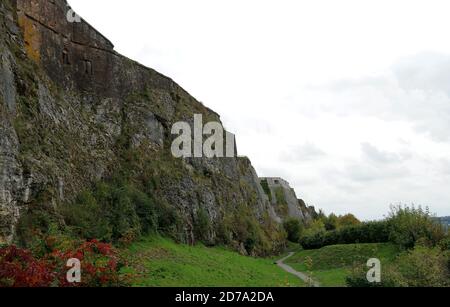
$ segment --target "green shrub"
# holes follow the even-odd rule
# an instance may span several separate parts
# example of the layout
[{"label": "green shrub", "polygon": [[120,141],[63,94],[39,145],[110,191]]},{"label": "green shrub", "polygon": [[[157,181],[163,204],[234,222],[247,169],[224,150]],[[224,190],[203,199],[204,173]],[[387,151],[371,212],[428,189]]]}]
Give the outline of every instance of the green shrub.
[{"label": "green shrub", "polygon": [[[395,271],[389,271],[388,273],[389,268],[382,267],[381,283],[372,283],[368,281],[367,277],[367,273],[369,269],[366,265],[362,264],[358,264],[353,267],[350,273],[346,278],[346,284],[348,287],[357,288],[385,287],[397,287],[401,283],[399,280],[398,273]],[[388,278],[386,278],[386,275],[391,276]]]},{"label": "green shrub", "polygon": [[279,187],[275,188],[275,194],[276,200],[279,205],[282,205],[287,204],[284,192],[284,189],[282,187]]},{"label": "green shrub", "polygon": [[448,233],[446,237],[442,239],[439,243],[439,247],[441,247],[441,249],[445,251],[445,250],[450,251],[450,233]]},{"label": "green shrub", "polygon": [[136,189],[132,189],[130,192],[130,197],[135,206],[135,210],[140,222],[141,230],[143,234],[155,233],[158,229],[158,212],[156,204],[154,200],[146,194]]},{"label": "green shrub", "polygon": [[345,214],[347,215],[339,216],[338,219],[338,228],[353,226],[356,226],[361,224],[361,220],[360,222],[353,214]]},{"label": "green shrub", "polygon": [[435,287],[450,286],[450,277],[448,269],[448,256],[439,249],[435,248],[430,248],[418,246],[413,250],[411,250],[401,255],[397,261],[398,269],[402,277],[402,281],[409,287]]},{"label": "green shrub", "polygon": [[210,229],[210,226],[209,217],[205,209],[201,208],[197,211],[197,215],[194,221],[194,229],[195,237],[201,240],[206,240]]},{"label": "green shrub", "polygon": [[242,250],[241,243],[249,255],[267,256],[272,255],[281,251],[285,247],[286,239],[286,235],[281,226],[272,220],[267,214],[263,215],[261,220],[258,220],[252,213],[253,208],[244,205],[240,205],[236,207],[230,207],[223,216],[220,223],[215,228],[217,235],[217,243],[230,244],[236,249]]},{"label": "green shrub", "polygon": [[326,218],[324,220],[325,229],[328,231],[336,230],[338,227],[338,218],[335,214],[331,214]]},{"label": "green shrub", "polygon": [[263,189],[265,193],[268,197],[271,203],[272,199],[272,196],[271,191],[268,184],[267,180],[263,179],[265,180],[261,180],[261,182],[260,182]]},{"label": "green shrub", "polygon": [[303,236],[309,236],[313,235],[317,233],[324,232],[326,231],[325,226],[323,222],[323,219],[315,219],[315,220],[307,222],[304,230]]},{"label": "green shrub", "polygon": [[[427,210],[399,206],[397,207],[392,207],[389,217],[385,221],[369,222],[338,228],[329,232],[321,231],[311,232],[307,230],[301,240],[301,245],[306,249],[316,249],[324,246],[338,244],[369,243],[382,243],[390,241],[399,246],[405,249],[413,248],[419,241],[430,247],[435,247],[445,238],[446,234],[442,225],[436,222],[432,217]],[[339,217],[322,215],[320,219],[324,221],[324,225],[327,230],[335,228],[336,222],[339,224]],[[356,224],[356,221],[351,222]]]},{"label": "green shrub", "polygon": [[384,243],[389,241],[388,223],[383,221],[381,222],[368,222],[355,226],[346,227],[328,232],[322,231],[303,236],[300,241],[303,248],[308,249],[317,249],[329,245],[344,244],[367,243]]},{"label": "green shrub", "polygon": [[392,242],[406,249],[413,248],[419,239],[427,241],[430,246],[436,246],[441,240],[445,238],[445,231],[442,225],[435,220],[429,213],[428,209],[424,210],[420,207],[417,208],[413,207],[409,207],[393,206],[387,220],[389,224],[389,237]]},{"label": "green shrub", "polygon": [[262,240],[262,235],[260,227],[256,221],[249,217],[247,218],[246,219],[246,234],[245,239],[242,240],[244,243],[245,248],[249,254],[253,254],[252,253],[256,247]]},{"label": "green shrub", "polygon": [[80,237],[90,239],[96,238],[103,241],[111,241],[112,237],[112,228],[109,221],[105,216],[104,210],[91,191],[83,191],[78,197],[74,204],[66,204],[62,206],[61,211],[66,223],[70,230]]},{"label": "green shrub", "polygon": [[121,185],[120,183],[100,182],[92,190],[84,191],[79,195],[74,203],[63,205],[60,210],[69,229],[80,237],[87,239],[97,239],[108,242],[117,242],[124,238],[135,238],[143,234],[155,233],[161,230],[169,233],[173,226],[178,223],[177,214],[173,210],[162,204],[157,204],[152,197],[131,185]]},{"label": "green shrub", "polygon": [[290,218],[283,223],[284,228],[288,236],[288,240],[292,242],[298,243],[300,239],[302,232],[302,225],[299,220],[294,218]]},{"label": "green shrub", "polygon": [[330,231],[345,227],[354,226],[360,225],[361,223],[353,214],[349,214],[337,216],[336,214],[332,213],[331,214],[327,216],[321,209],[317,215],[316,219],[322,221],[326,230]]},{"label": "green shrub", "polygon": [[42,238],[46,237],[49,233],[56,229],[62,228],[63,221],[54,213],[54,208],[50,206],[48,202],[44,201],[40,202],[41,201],[30,204],[28,208],[22,213],[20,218],[16,227],[16,234],[15,243],[20,246],[30,249],[37,250],[43,250],[42,242]]},{"label": "green shrub", "polygon": [[368,268],[362,265],[358,265],[346,279],[348,286],[353,287],[444,287],[450,285],[450,276],[448,266],[449,257],[448,253],[444,252],[437,248],[431,248],[418,246],[412,250],[407,251],[400,255],[394,262],[382,267],[381,276],[381,283],[368,283],[366,276]]},{"label": "green shrub", "polygon": [[165,202],[158,202],[156,208],[156,212],[158,223],[158,229],[157,229],[159,233],[163,233],[168,235],[175,239],[178,239],[179,231],[178,231],[181,226],[182,222],[181,218],[176,210],[173,209],[170,205]]},{"label": "green shrub", "polygon": [[282,217],[287,217],[289,214],[289,208],[285,196],[284,188],[280,187],[277,187],[274,189],[276,202],[275,210],[278,215]]},{"label": "green shrub", "polygon": [[133,201],[136,195],[134,190],[129,187],[122,187],[101,182],[97,184],[93,192],[85,191],[79,196],[74,204],[66,205],[62,211],[65,217],[66,223],[79,235],[83,238],[90,239],[98,239],[106,241],[118,241],[122,236],[131,232],[138,233],[142,230],[136,210],[136,205]]},{"label": "green shrub", "polygon": [[224,220],[220,221],[216,227],[217,241],[218,244],[228,245],[232,242],[233,238],[233,233],[231,224],[228,218],[224,216]]}]

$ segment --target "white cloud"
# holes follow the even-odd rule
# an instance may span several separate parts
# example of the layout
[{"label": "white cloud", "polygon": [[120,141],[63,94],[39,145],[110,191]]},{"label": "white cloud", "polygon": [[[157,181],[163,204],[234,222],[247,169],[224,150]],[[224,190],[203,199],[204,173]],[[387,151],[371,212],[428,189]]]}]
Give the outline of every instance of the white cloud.
[{"label": "white cloud", "polygon": [[281,152],[280,156],[280,160],[287,163],[294,162],[306,162],[311,160],[318,159],[326,155],[319,147],[313,143],[308,142],[301,145],[292,146],[288,147],[285,151]]},{"label": "white cloud", "polygon": [[362,143],[361,146],[363,152],[368,159],[372,162],[374,162],[378,164],[393,163],[401,163],[403,159],[407,158],[410,155],[406,154],[402,155],[395,153],[380,150],[374,146],[368,143]]}]

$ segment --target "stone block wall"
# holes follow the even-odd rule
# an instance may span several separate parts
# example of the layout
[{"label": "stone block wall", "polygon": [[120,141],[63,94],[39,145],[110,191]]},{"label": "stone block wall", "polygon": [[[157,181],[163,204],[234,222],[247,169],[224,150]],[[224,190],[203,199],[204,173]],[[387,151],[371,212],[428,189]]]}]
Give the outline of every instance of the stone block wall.
[{"label": "stone block wall", "polygon": [[24,34],[25,46],[29,57],[44,67],[51,78],[67,88],[74,87],[79,90],[95,92],[109,90],[105,85],[109,85],[113,68],[112,63],[116,56],[113,44],[83,19],[77,20],[70,18],[71,8],[65,0],[16,0],[18,20]]}]

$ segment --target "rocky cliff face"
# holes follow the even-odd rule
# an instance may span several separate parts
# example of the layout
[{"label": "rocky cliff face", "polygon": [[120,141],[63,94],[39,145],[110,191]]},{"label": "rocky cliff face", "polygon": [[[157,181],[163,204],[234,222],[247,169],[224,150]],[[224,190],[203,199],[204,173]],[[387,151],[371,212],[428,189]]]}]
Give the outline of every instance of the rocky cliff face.
[{"label": "rocky cliff face", "polygon": [[276,221],[280,223],[289,218],[294,218],[306,222],[311,221],[316,214],[314,207],[307,207],[304,201],[300,199],[298,199],[295,191],[286,180],[279,178],[260,178],[259,181],[262,188],[270,204],[269,208],[272,212],[271,215]]},{"label": "rocky cliff face", "polygon": [[[83,20],[72,22],[66,16],[70,8],[65,0],[7,0],[0,3],[0,243],[8,243],[15,239],[17,223],[37,208],[44,208],[48,214],[57,216],[60,205],[73,202],[77,195],[97,182],[108,179],[120,171],[127,171],[129,180],[144,182],[158,182],[152,185],[152,193],[160,201],[168,204],[183,219],[177,235],[181,241],[192,242],[197,239],[194,230],[199,210],[205,211],[209,222],[204,239],[211,244],[215,243],[224,223],[230,216],[245,212],[249,219],[256,220],[269,243],[269,249],[276,249],[283,236],[275,222],[274,211],[249,160],[245,158],[203,158],[175,159],[169,154],[173,137],[170,130],[174,123],[180,121],[192,122],[195,114],[202,114],[205,121],[220,121],[219,116],[196,100],[170,79],[115,52],[110,42]],[[226,228],[227,235],[235,246],[243,248],[235,230]]]}]

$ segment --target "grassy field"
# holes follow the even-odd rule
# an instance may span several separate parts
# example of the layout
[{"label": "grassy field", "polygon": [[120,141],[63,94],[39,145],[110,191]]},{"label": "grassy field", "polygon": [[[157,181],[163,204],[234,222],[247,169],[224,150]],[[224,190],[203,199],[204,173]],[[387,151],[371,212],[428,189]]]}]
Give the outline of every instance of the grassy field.
[{"label": "grassy field", "polygon": [[157,237],[151,237],[134,244],[124,253],[129,261],[129,266],[123,273],[132,273],[135,286],[176,286],[199,287],[207,286],[269,287],[304,286],[304,283],[294,276],[285,272],[275,265],[273,259],[262,259],[242,256],[235,252],[230,251],[224,248],[208,248],[202,245],[190,246],[177,244],[168,239]]},{"label": "grassy field", "polygon": [[320,282],[322,286],[329,287],[334,287],[345,286],[345,277],[349,274],[351,267],[355,264],[365,264],[369,258],[377,258],[381,260],[382,265],[393,261],[400,251],[392,244],[351,244],[349,245],[339,245],[329,246],[316,250],[305,250],[297,252],[295,255],[286,261],[288,265],[299,271],[312,273],[313,278]]},{"label": "grassy field", "polygon": [[[240,287],[298,287],[306,284],[294,276],[285,272],[273,263],[284,256],[280,256],[269,259],[255,258],[242,256],[235,252],[220,247],[208,248],[202,245],[190,246],[177,244],[168,239],[159,237],[149,237],[129,247],[124,253],[129,262],[128,267],[122,272],[132,274],[134,286],[165,286],[208,287],[212,286],[223,287],[231,286]],[[400,251],[392,244],[351,244],[329,246],[316,250],[306,250],[298,251],[285,262],[298,271],[309,273],[324,287],[345,286],[345,279],[354,264],[365,264],[369,258],[377,258],[381,260],[382,265],[393,261]],[[289,245],[287,251],[295,251],[299,245]]]}]

